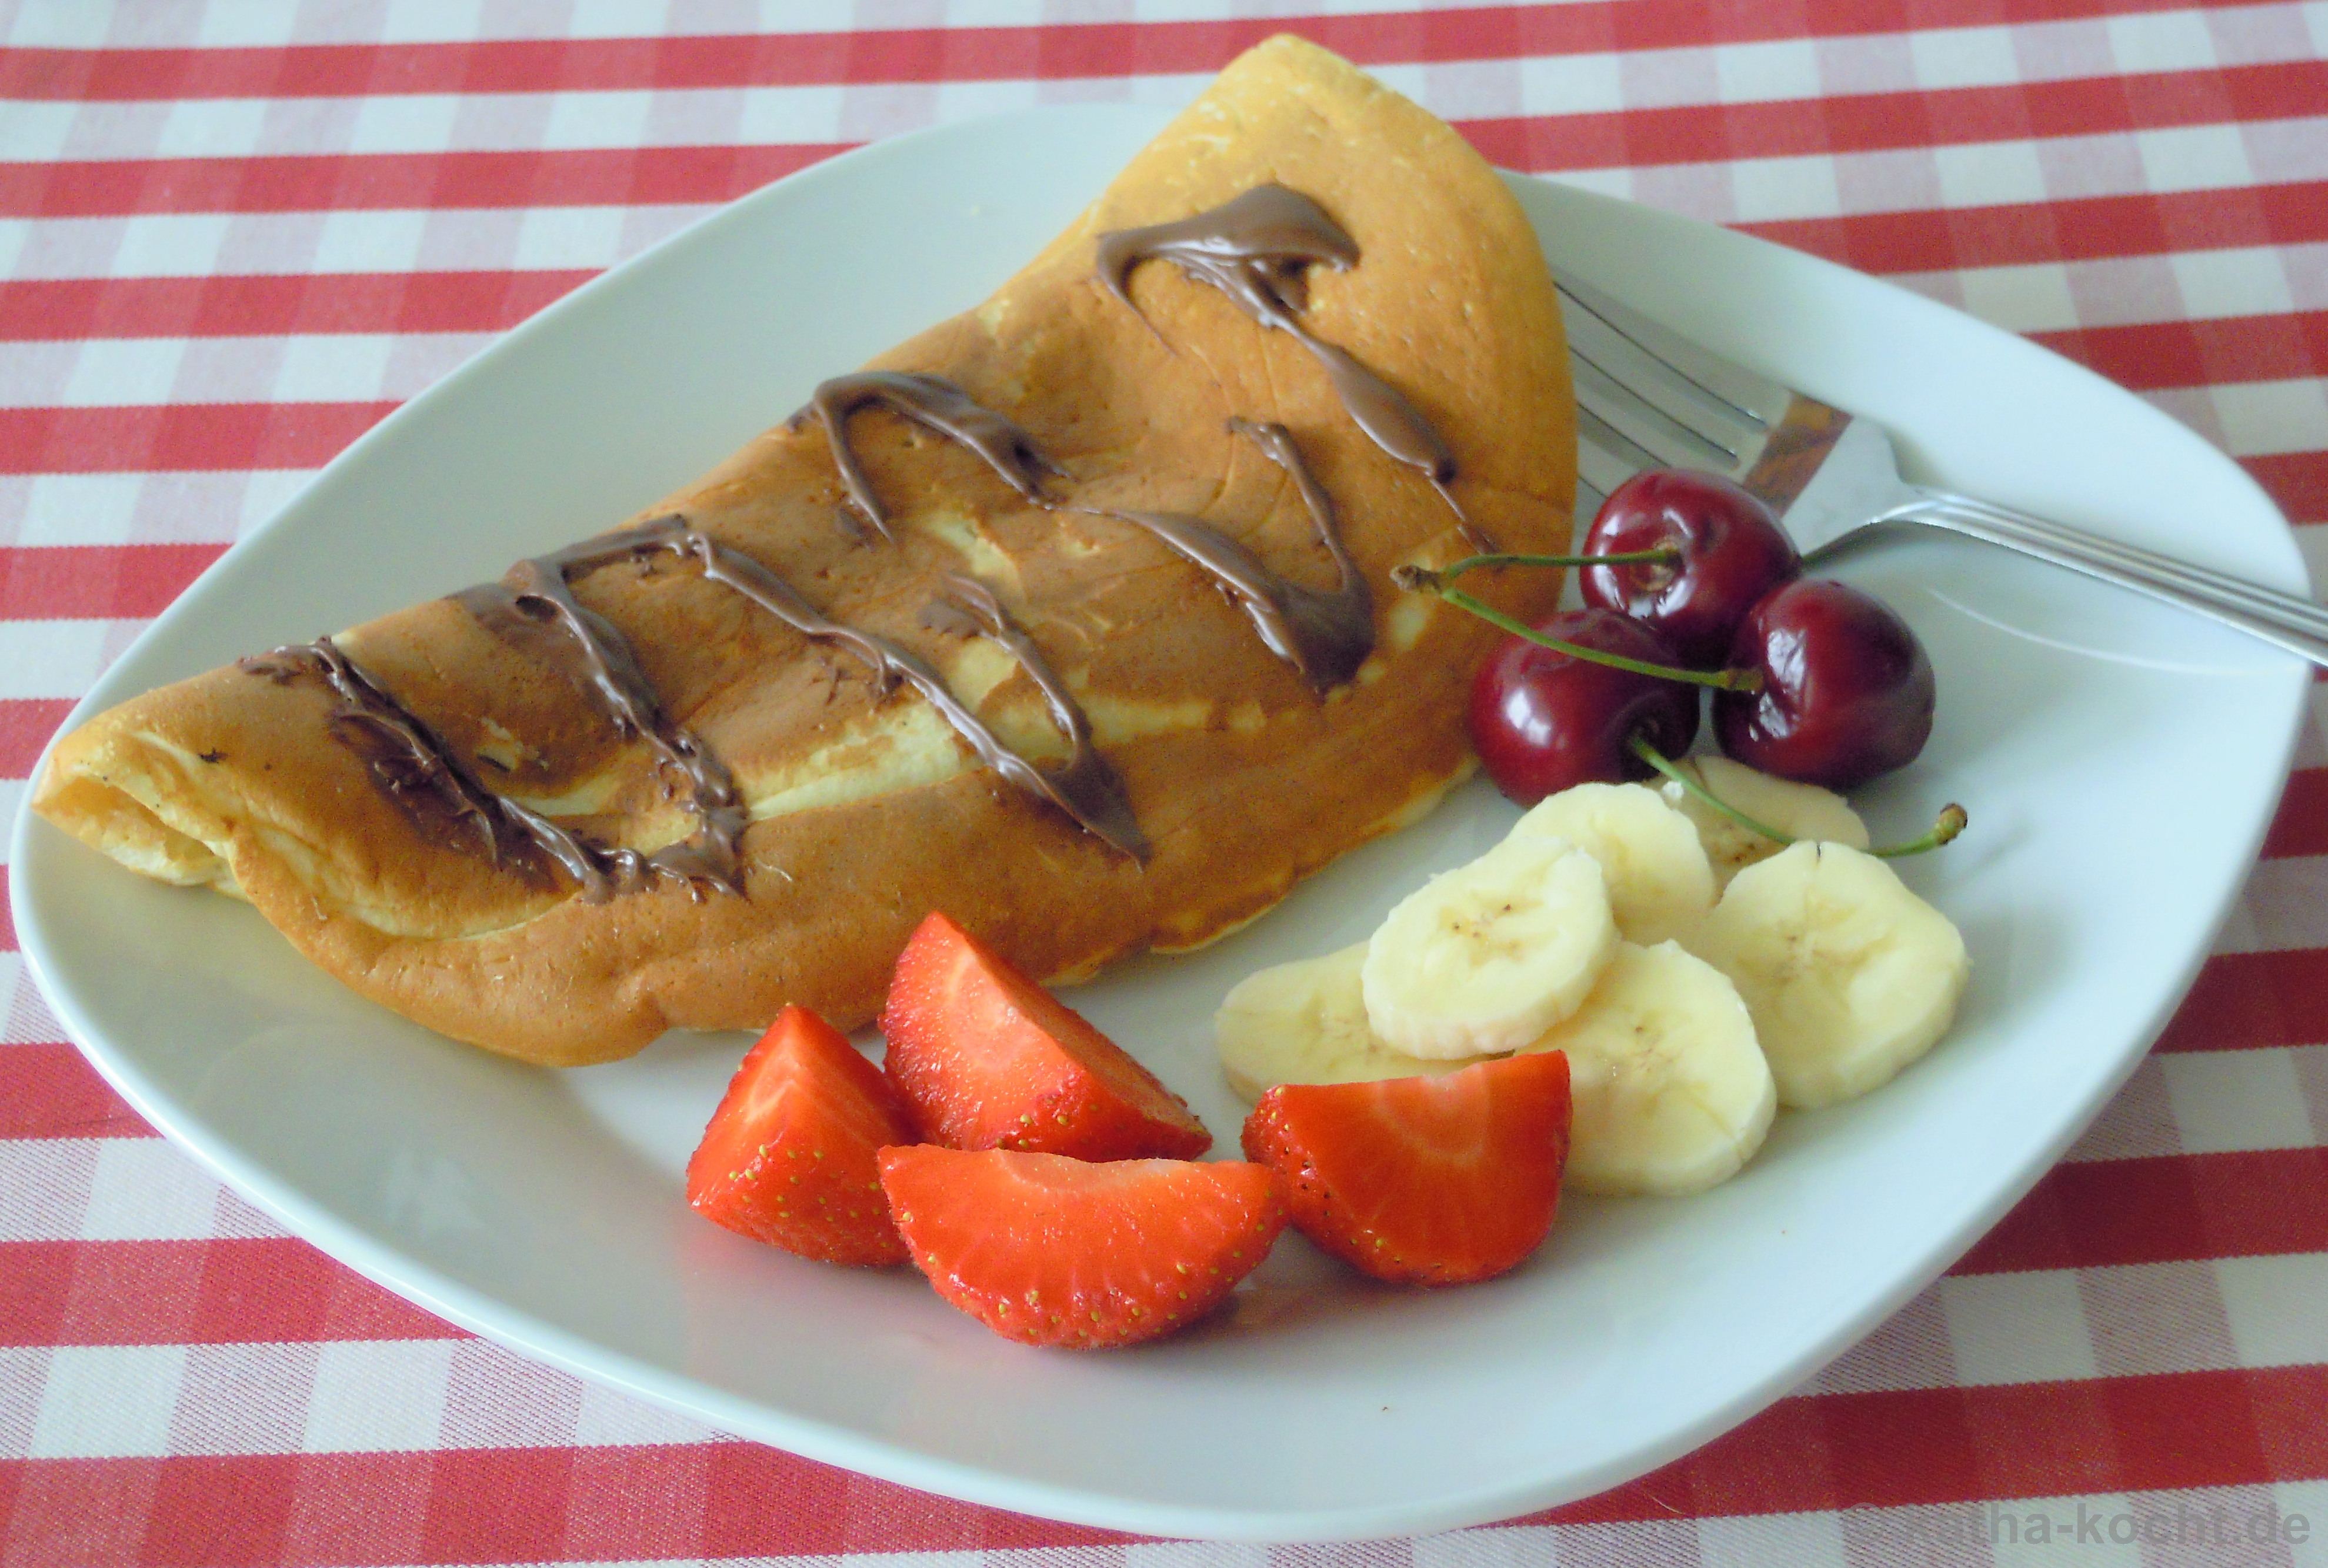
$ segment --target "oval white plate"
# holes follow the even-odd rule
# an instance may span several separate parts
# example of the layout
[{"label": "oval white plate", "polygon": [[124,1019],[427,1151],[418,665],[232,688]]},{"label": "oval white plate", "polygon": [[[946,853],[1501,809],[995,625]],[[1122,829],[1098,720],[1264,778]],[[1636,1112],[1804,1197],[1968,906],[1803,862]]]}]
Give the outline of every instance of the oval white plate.
[{"label": "oval white plate", "polygon": [[[681,1166],[744,1042],[673,1037],[631,1063],[559,1075],[458,1047],[356,1000],[302,961],[245,907],[136,879],[28,819],[14,845],[15,916],[24,949],[74,1038],[139,1111],[302,1236],[432,1310],[529,1354],[799,1453],[999,1507],[1150,1533],[1301,1539],[1391,1534],[1493,1519],[1594,1492],[1677,1456],[1788,1391],[1934,1276],[2053,1160],[2147,1047],[2229,906],[2276,798],[2307,679],[2290,659],[2126,595],[1974,547],[1930,541],[1865,550],[1844,568],[1918,626],[1940,672],[1940,726],[1924,759],[1863,799],[1881,834],[1907,835],[1948,797],[1970,805],[1971,835],[1907,874],[1966,929],[1976,975],[1954,1037],[1888,1091],[1838,1112],[1788,1117],[1742,1178],[1695,1201],[1570,1204],[1546,1249],[1506,1281],[1437,1294],[1362,1287],[1291,1237],[1224,1321],[1134,1354],[1032,1353],[942,1306],[914,1275],[824,1269],[728,1235],[683,1207]],[[813,383],[981,296],[1054,234],[1161,122],[1146,108],[1046,109],[900,139],[821,165],[746,199],[544,313],[382,424],[194,586],[104,678],[81,709],[499,573],[511,559],[613,523],[792,410]],[[1736,359],[1890,425],[1923,474],[2300,589],[2303,571],[2282,520],[2237,467],[2149,407],[2056,358],[1909,294],[1758,241],[1536,181],[1514,181],[1554,259]],[[1478,785],[1418,828],[1346,859],[1253,928],[1194,958],[1133,964],[1075,1000],[1194,1102],[1227,1150],[1240,1122],[1209,1052],[1211,1008],[1251,968],[1354,941],[1420,877],[1490,843],[1514,813]]]}]

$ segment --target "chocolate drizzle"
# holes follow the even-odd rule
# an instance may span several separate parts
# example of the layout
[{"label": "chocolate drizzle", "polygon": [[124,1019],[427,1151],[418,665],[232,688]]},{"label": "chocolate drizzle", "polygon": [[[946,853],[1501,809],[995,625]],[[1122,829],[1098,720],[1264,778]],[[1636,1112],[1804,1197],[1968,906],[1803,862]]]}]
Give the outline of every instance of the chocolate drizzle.
[{"label": "chocolate drizzle", "polygon": [[[1290,433],[1282,426],[1232,418],[1229,429],[1251,440],[1293,479],[1338,573],[1336,588],[1320,592],[1289,581],[1270,569],[1242,544],[1199,519],[1172,512],[1067,506],[1066,510],[1114,519],[1144,529],[1184,559],[1206,571],[1244,612],[1266,646],[1299,670],[1320,693],[1346,682],[1373,650],[1371,592],[1340,539],[1333,502],[1305,464]],[[1071,476],[1042,453],[1020,427],[973,400],[957,386],[933,375],[887,378],[910,383],[925,407],[943,410],[945,432],[978,450],[1034,505],[1049,511],[1060,508],[1038,485],[1041,475]],[[873,377],[838,378],[821,386],[814,407],[833,431],[852,403],[837,394],[826,416],[826,390]],[[834,440],[835,460],[852,495],[859,494],[863,481],[843,440]],[[1314,205],[1277,187],[1262,188],[1293,199],[1315,213]],[[1076,812],[1078,818],[1114,843],[1117,840]],[[1032,647],[1020,648],[998,636],[1025,661]],[[997,451],[1009,453],[1011,469],[996,459]],[[1290,230],[1285,244],[1301,238]],[[886,517],[877,519],[887,538]]]},{"label": "chocolate drizzle", "polygon": [[1272,183],[1254,187],[1224,204],[1175,221],[1102,234],[1096,243],[1096,267],[1102,281],[1119,300],[1146,319],[1130,295],[1129,276],[1142,260],[1168,259],[1187,276],[1218,290],[1253,319],[1294,337],[1318,360],[1351,418],[1387,455],[1423,474],[1455,512],[1466,538],[1481,549],[1492,548],[1468,519],[1451,491],[1458,466],[1451,452],[1434,427],[1403,393],[1339,346],[1315,336],[1299,318],[1308,305],[1307,268],[1316,265],[1344,271],[1361,258],[1356,243],[1310,197]]},{"label": "chocolate drizzle", "polygon": [[[737,844],[749,820],[727,766],[698,739],[667,716],[624,634],[603,617],[581,606],[570,591],[569,572],[590,564],[597,541],[589,541],[519,563],[502,582],[473,587],[454,596],[486,629],[521,643],[559,650],[577,684],[595,695],[621,739],[643,739],[656,754],[668,797],[674,775],[687,785],[686,806],[699,824],[689,839],[643,856],[626,850],[596,850],[597,878],[581,877],[587,896],[604,898],[609,891],[626,891],[662,877],[681,881],[697,893],[707,884],[735,894],[743,891]],[[526,633],[551,626],[565,635],[540,641]]]},{"label": "chocolate drizzle", "polygon": [[[1149,850],[1114,771],[1094,747],[1087,720],[1064,682],[981,584],[950,577],[939,615],[962,617],[943,629],[985,636],[1014,653],[1037,684],[1072,748],[1065,765],[1046,772],[1005,745],[925,662],[887,638],[830,619],[769,568],[671,515],[521,562],[503,583],[480,586],[453,596],[490,630],[535,647],[564,647],[578,682],[595,694],[619,736],[647,740],[665,772],[685,779],[699,829],[690,839],[648,854],[596,844],[482,784],[443,741],[327,639],[240,661],[240,668],[282,683],[303,674],[319,676],[343,701],[331,724],[336,737],[367,753],[375,782],[418,825],[433,830],[447,822],[474,834],[488,858],[540,880],[541,855],[559,864],[592,902],[673,879],[700,897],[704,885],[742,892],[738,842],[748,820],[728,769],[697,737],[668,718],[620,631],[573,598],[571,579],[613,562],[670,554],[696,560],[706,577],[738,592],[805,636],[842,646],[869,666],[885,692],[903,681],[930,701],[985,765],[1056,806],[1105,843],[1137,860]],[[548,628],[562,634],[545,643],[530,634]]]},{"label": "chocolate drizzle", "polygon": [[989,756],[990,764],[1026,787],[1037,787],[1066,808],[1082,824],[1126,854],[1144,861],[1149,846],[1124,795],[1122,781],[1094,743],[1087,718],[1065,682],[1032,640],[1008,615],[987,585],[963,574],[948,574],[944,592],[923,609],[923,624],[953,634],[982,636],[1009,652],[1042,693],[1053,719],[1070,742],[1070,756],[1063,767],[1037,775],[1039,785],[1027,785],[1011,765],[1027,766],[1015,754],[1004,753],[1009,764]]},{"label": "chocolate drizzle", "polygon": [[1065,768],[1047,773],[1009,747],[953,693],[937,671],[909,651],[886,638],[832,620],[816,609],[786,581],[750,556],[726,546],[672,515],[591,540],[568,552],[572,568],[586,569],[627,557],[642,561],[662,552],[694,559],[707,577],[737,591],[803,635],[841,646],[868,665],[884,690],[904,681],[930,701],[981,760],[1018,786],[1050,801],[1088,831],[1128,856],[1143,859],[1147,847],[1112,770],[1091,748],[1084,716],[1029,640],[1009,624],[989,596],[982,605],[972,599],[970,613],[980,615],[991,608],[994,631],[983,623],[979,629],[1021,658],[1075,748]]},{"label": "chocolate drizzle", "polygon": [[613,889],[620,869],[638,878],[640,858],[631,851],[610,851],[587,844],[540,814],[485,789],[456,759],[448,746],[326,637],[241,660],[239,667],[281,684],[305,674],[320,678],[343,702],[330,721],[334,735],[367,756],[372,775],[385,794],[425,831],[447,823],[475,832],[486,855],[495,865],[509,865],[536,886],[544,884],[543,855],[561,865],[592,898],[605,898]]},{"label": "chocolate drizzle", "polygon": [[[706,886],[744,892],[739,841],[750,819],[726,764],[666,712],[623,633],[575,598],[573,580],[617,561],[678,556],[810,639],[840,646],[868,666],[883,693],[907,683],[930,702],[987,767],[1053,804],[1119,852],[1144,860],[1148,842],[1068,687],[983,583],[954,574],[923,611],[924,624],[948,634],[982,637],[1007,650],[1035,683],[1070,747],[1065,764],[1042,769],[1004,744],[927,663],[893,641],[829,618],[775,572],[673,514],[519,563],[503,580],[455,595],[488,631],[561,662],[623,738],[649,746],[668,798],[681,783],[697,827],[687,840],[648,854],[598,845],[483,784],[446,744],[327,639],[243,661],[243,668],[282,682],[312,673],[340,697],[333,733],[366,755],[375,781],[418,824],[474,836],[486,855],[540,883],[555,861],[593,901],[672,879],[700,897]],[[1129,275],[1141,261],[1162,258],[1223,293],[1263,326],[1289,333],[1319,360],[1351,418],[1391,457],[1423,474],[1454,510],[1467,538],[1486,548],[1450,493],[1456,461],[1435,430],[1404,396],[1338,345],[1318,339],[1302,323],[1310,266],[1347,268],[1360,259],[1356,244],[1309,197],[1271,183],[1185,221],[1101,236],[1097,258],[1102,281],[1130,308]],[[1338,575],[1332,589],[1310,588],[1274,573],[1248,548],[1197,517],[1161,512],[1070,507],[1141,528],[1210,576],[1275,655],[1291,663],[1320,695],[1351,680],[1375,647],[1372,593],[1340,535],[1334,504],[1283,426],[1232,418],[1228,429],[1253,444],[1292,479]],[[937,375],[869,371],[824,380],[793,423],[813,418],[823,428],[850,506],[886,540],[891,530],[846,431],[850,414],[878,405],[972,451],[1032,506],[1060,510],[1043,481],[1068,477],[1018,425]]]},{"label": "chocolate drizzle", "polygon": [[1197,518],[1148,510],[1075,509],[1142,528],[1171,550],[1207,572],[1244,615],[1269,650],[1295,666],[1320,694],[1347,681],[1369,655],[1375,642],[1371,592],[1340,538],[1331,499],[1315,479],[1285,427],[1233,418],[1228,428],[1250,440],[1292,478],[1338,571],[1336,588],[1321,591],[1293,583],[1270,569],[1245,546]]},{"label": "chocolate drizzle", "polygon": [[824,430],[845,490],[854,508],[885,540],[890,538],[887,514],[873,491],[846,431],[849,416],[868,406],[881,406],[972,450],[1027,501],[1046,505],[1040,481],[1047,475],[1065,476],[1035,446],[1028,434],[1006,418],[981,405],[953,383],[933,375],[893,371],[867,371],[829,379],[815,388],[808,406],[793,417],[793,424],[812,416]]}]

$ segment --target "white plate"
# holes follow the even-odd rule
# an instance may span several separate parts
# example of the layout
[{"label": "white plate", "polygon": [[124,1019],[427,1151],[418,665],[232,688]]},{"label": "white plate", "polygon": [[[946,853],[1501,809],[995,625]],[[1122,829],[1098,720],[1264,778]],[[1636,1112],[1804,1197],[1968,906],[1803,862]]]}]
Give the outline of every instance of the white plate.
[{"label": "white plate", "polygon": [[[2275,803],[2307,679],[2288,658],[2122,594],[1975,547],[1932,541],[1865,551],[1845,568],[1917,625],[1939,671],[1940,724],[1923,761],[1863,800],[1882,833],[1910,833],[1947,797],[1969,803],[1968,838],[1906,873],[1966,929],[1976,976],[1954,1037],[1889,1090],[1839,1112],[1788,1117],[1741,1178],[1688,1202],[1572,1203],[1539,1257],[1504,1282],[1439,1294],[1364,1288],[1290,1237],[1225,1320],[1170,1344],[1125,1354],[1033,1353],[942,1305],[913,1274],[833,1271],[730,1237],[684,1208],[680,1172],[743,1041],[673,1037],[631,1063],[564,1075],[520,1067],[444,1041],[343,991],[239,905],[140,880],[28,821],[13,850],[23,946],[75,1039],[141,1113],[303,1237],[441,1315],[538,1357],[802,1454],[999,1507],[1149,1533],[1302,1539],[1390,1534],[1492,1519],[1594,1492],[1681,1454],[1789,1390],[1934,1276],[2046,1168],[2141,1055],[2208,948]],[[1054,108],[900,138],[761,191],[544,313],[382,424],[192,587],[106,676],[80,709],[452,588],[624,517],[796,407],[814,381],[976,300],[1053,235],[1161,122],[1141,108]],[[1909,294],[1769,245],[1548,183],[1515,181],[1553,258],[1737,359],[1890,424],[1926,474],[2296,589],[2305,577],[2284,522],[2238,468],[2156,411],[2052,356]],[[1229,1148],[1242,1115],[1213,1067],[1206,1020],[1226,987],[1254,966],[1349,943],[1421,876],[1488,844],[1513,812],[1481,785],[1413,831],[1347,858],[1255,927],[1197,957],[1136,963],[1074,999],[1188,1096]]]}]

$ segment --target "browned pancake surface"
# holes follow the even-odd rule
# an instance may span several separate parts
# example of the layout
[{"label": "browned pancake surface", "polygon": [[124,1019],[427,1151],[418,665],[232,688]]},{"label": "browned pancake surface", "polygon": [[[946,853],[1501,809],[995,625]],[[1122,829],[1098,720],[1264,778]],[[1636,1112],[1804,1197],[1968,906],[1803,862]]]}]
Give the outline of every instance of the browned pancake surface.
[{"label": "browned pancake surface", "polygon": [[[628,638],[665,708],[727,762],[752,811],[746,897],[663,887],[589,903],[563,879],[495,864],[459,833],[393,803],[328,726],[335,700],[314,681],[274,681],[231,667],[123,703],[61,743],[35,801],[48,816],[140,871],[240,892],[312,958],[360,991],[449,1035],[535,1061],[572,1064],[628,1055],[669,1027],[755,1028],[793,1001],[851,1028],[875,1012],[892,958],[924,913],[943,907],[1037,975],[1079,978],[1120,954],[1202,943],[1268,908],[1302,875],[1426,809],[1466,768],[1463,690],[1493,633],[1468,616],[1396,593],[1392,566],[1462,554],[1447,503],[1366,439],[1306,350],[1159,260],[1136,269],[1131,289],[1154,331],[1096,282],[1092,247],[1098,233],[1187,216],[1272,181],[1313,197],[1359,244],[1364,258],[1345,273],[1312,268],[1304,324],[1400,388],[1454,449],[1463,508],[1504,549],[1550,550],[1565,540],[1573,479],[1572,420],[1554,292],[1531,232],[1493,173],[1448,127],[1320,50],[1284,38],[1251,51],[1132,163],[1076,224],[981,307],[934,327],[876,363],[943,376],[1022,426],[1068,475],[1050,489],[1069,505],[1188,512],[1239,540],[1282,576],[1327,588],[1334,568],[1287,475],[1226,427],[1232,415],[1284,424],[1326,489],[1375,594],[1377,650],[1354,681],[1320,699],[1205,574],[1125,522],[1030,505],[962,448],[884,410],[859,413],[848,429],[896,531],[894,544],[857,538],[822,432],[779,427],[643,517],[675,513],[776,571],[825,613],[915,651],[1013,747],[1040,761],[1065,754],[1033,683],[1000,649],[927,628],[922,613],[948,571],[985,581],[1074,687],[1152,846],[1143,867],[986,767],[910,689],[883,692],[847,651],[810,642],[687,563],[615,564],[576,577],[576,595]],[[338,643],[493,785],[605,840],[652,850],[690,829],[641,745],[622,742],[553,651],[494,635],[455,601],[436,600],[343,633]],[[1548,609],[1557,578],[1525,573],[1488,590],[1511,609]]]}]

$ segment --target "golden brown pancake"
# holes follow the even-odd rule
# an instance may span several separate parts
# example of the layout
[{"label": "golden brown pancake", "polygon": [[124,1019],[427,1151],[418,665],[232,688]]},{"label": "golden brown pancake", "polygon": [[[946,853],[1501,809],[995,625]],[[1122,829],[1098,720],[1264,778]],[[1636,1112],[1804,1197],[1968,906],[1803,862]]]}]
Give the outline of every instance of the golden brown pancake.
[{"label": "golden brown pancake", "polygon": [[[1573,418],[1554,290],[1532,232],[1493,171],[1448,127],[1318,47],[1279,37],[1240,57],[1067,230],[983,305],[896,348],[875,368],[938,377],[1020,431],[1040,455],[1029,497],[967,446],[877,402],[840,421],[892,538],[850,504],[824,424],[810,418],[768,431],[702,481],[640,516],[708,552],[624,555],[570,573],[571,599],[629,648],[664,725],[733,782],[737,886],[667,874],[599,897],[520,831],[499,796],[599,857],[704,840],[690,784],[591,687],[547,600],[510,590],[430,601],[338,634],[332,644],[474,788],[419,777],[381,723],[330,685],[312,656],[223,668],[112,708],[60,742],[34,796],[42,813],[135,871],[242,896],[312,959],[366,996],[447,1035],[536,1063],[574,1065],[630,1055],[670,1028],[757,1028],[791,1002],[852,1028],[876,1014],[891,962],[921,916],[941,907],[1035,975],[1073,981],[1124,954],[1202,944],[1266,911],[1302,876],[1429,810],[1468,769],[1463,694],[1495,633],[1466,615],[1392,587],[1393,567],[1466,554],[1450,500],[1360,427],[1318,352],[1166,257],[1131,266],[1120,298],[1095,266],[1102,234],[1186,219],[1272,184],[1310,199],[1356,246],[1356,261],[1269,273],[1314,341],[1339,348],[1404,397],[1454,458],[1448,494],[1500,549],[1549,550],[1565,542],[1573,486]],[[713,554],[779,580],[817,617],[884,638],[934,670],[965,713],[1053,782],[1071,743],[1025,661],[939,602],[955,576],[974,577],[1079,707],[1140,855],[990,764],[922,687],[879,679],[859,649],[801,630],[703,567]],[[1369,598],[1374,647],[1349,679],[1324,681],[1269,644],[1255,612],[1136,516],[1197,519],[1289,584],[1330,591],[1338,568],[1296,475],[1230,421],[1278,425],[1327,500]],[[1518,572],[1485,591],[1517,614],[1550,608],[1557,576]]]}]

